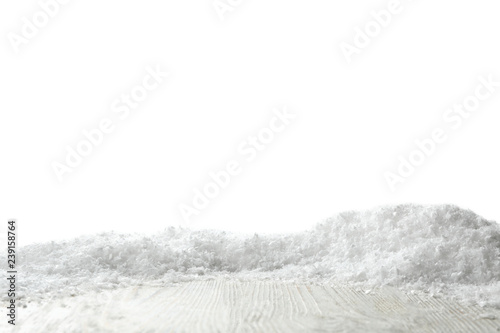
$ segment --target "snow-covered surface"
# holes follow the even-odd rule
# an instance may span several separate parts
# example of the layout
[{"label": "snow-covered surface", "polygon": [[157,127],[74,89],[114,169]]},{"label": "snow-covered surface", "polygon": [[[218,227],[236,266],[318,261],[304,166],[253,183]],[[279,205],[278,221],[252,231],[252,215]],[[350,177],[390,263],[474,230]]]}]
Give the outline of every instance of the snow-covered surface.
[{"label": "snow-covered surface", "polygon": [[[170,228],[153,236],[131,235],[108,233],[82,237],[68,241],[29,245],[19,249],[19,282],[20,296],[25,300],[36,301],[151,283],[166,285],[177,282],[209,279],[213,277],[230,276],[241,280],[261,278],[329,283],[342,283],[367,288],[389,285],[403,290],[439,294],[465,302],[500,308],[500,227],[496,222],[488,221],[470,211],[449,205],[434,206],[398,205],[357,212],[344,212],[317,225],[312,230],[286,235],[255,235],[248,237],[217,231],[195,231],[178,228]],[[6,281],[2,278],[0,288],[6,290]]]}]

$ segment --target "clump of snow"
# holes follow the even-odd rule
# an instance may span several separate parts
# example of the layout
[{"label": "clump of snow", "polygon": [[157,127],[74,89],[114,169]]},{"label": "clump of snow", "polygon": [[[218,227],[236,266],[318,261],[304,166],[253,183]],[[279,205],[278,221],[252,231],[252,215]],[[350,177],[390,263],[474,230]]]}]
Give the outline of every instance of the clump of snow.
[{"label": "clump of snow", "polygon": [[152,236],[127,235],[108,233],[82,237],[69,241],[30,245],[20,249],[18,270],[22,297],[32,299],[82,293],[86,291],[147,283],[154,281],[167,282],[183,281],[220,274],[288,279],[300,279],[352,283],[368,287],[387,285],[397,286],[404,290],[418,290],[451,296],[462,300],[500,308],[500,227],[497,223],[485,220],[471,211],[449,205],[424,206],[404,205],[381,207],[372,210],[344,212],[321,223],[311,230],[287,235],[256,235],[247,238],[219,231],[194,231],[173,227]]}]

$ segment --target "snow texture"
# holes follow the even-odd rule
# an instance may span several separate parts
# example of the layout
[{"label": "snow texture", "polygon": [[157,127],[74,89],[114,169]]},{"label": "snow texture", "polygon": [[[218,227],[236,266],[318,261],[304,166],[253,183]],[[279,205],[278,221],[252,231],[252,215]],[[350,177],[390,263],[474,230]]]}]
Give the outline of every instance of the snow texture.
[{"label": "snow texture", "polygon": [[20,294],[24,300],[38,300],[120,287],[154,283],[166,284],[225,275],[240,279],[259,278],[344,283],[370,288],[386,285],[396,286],[405,291],[426,292],[484,306],[500,307],[500,226],[495,222],[486,220],[472,212],[450,205],[421,206],[408,204],[404,205],[379,207],[371,210],[344,212],[321,223],[311,230],[287,235],[257,235],[246,237],[219,231],[204,230],[200,231],[172,227],[160,233],[151,236],[110,233],[79,237],[74,240],[30,245],[20,248],[18,265]]}]

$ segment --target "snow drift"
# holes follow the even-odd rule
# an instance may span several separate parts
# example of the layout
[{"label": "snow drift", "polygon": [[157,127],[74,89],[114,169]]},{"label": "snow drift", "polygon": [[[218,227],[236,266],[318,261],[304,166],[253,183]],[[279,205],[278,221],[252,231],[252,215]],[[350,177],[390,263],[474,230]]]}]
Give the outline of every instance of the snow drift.
[{"label": "snow drift", "polygon": [[450,296],[484,305],[500,307],[500,228],[497,223],[485,220],[471,211],[448,205],[435,206],[397,205],[362,211],[344,212],[321,223],[311,230],[287,235],[257,235],[246,237],[219,231],[194,231],[173,227],[152,236],[129,235],[110,233],[81,237],[70,241],[39,244],[22,247],[19,251],[19,284],[22,298],[34,300],[103,289],[153,282],[168,283],[226,274],[239,278],[261,278],[300,279],[324,282],[332,281],[359,285],[368,288],[385,285],[396,286],[404,290],[417,290]]}]

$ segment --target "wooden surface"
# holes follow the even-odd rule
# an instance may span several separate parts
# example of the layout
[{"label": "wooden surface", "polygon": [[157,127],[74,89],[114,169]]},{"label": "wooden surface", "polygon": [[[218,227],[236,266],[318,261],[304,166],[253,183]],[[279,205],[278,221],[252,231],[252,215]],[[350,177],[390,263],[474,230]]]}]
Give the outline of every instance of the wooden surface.
[{"label": "wooden surface", "polygon": [[343,286],[327,285],[309,285],[275,281],[243,281],[218,279],[203,281],[189,282],[167,287],[144,286],[113,290],[59,299],[39,304],[30,303],[26,308],[19,309],[18,318],[19,323],[15,330],[8,329],[4,322],[0,328],[2,332],[209,332],[500,332],[500,311],[472,306],[465,306],[438,298],[405,294],[395,289],[387,288],[368,291],[357,290]]}]

